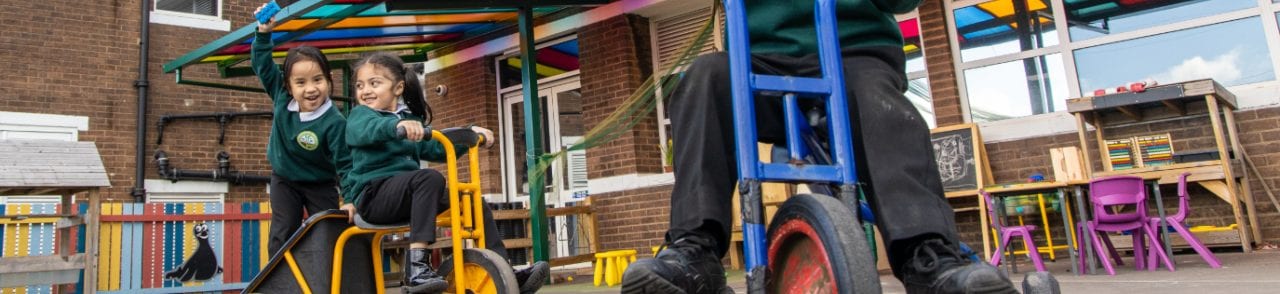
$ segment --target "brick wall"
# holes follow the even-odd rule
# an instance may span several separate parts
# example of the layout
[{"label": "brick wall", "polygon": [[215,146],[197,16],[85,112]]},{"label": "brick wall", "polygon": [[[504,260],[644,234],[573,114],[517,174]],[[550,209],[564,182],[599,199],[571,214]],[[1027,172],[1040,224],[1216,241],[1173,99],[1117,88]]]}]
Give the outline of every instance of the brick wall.
[{"label": "brick wall", "polygon": [[[427,97],[436,116],[433,125],[438,128],[462,126],[473,124],[493,130],[496,135],[500,135],[499,108],[495,86],[495,72],[493,60],[489,58],[479,58],[426,75],[424,85],[428,92]],[[501,145],[493,145],[495,147],[481,150],[480,159],[481,179],[484,193],[502,193]],[[438,85],[445,85],[448,89],[446,96],[438,96],[433,89]],[[469,160],[465,159],[458,163],[464,167]],[[509,143],[498,140],[499,144]],[[517,150],[519,154],[525,150]],[[461,176],[469,176],[468,172]],[[523,137],[516,139],[523,141]]]},{"label": "brick wall", "polygon": [[[581,28],[578,33],[580,44],[580,73],[583,97],[584,120],[587,129],[594,127],[622,104],[643,82],[650,74],[650,43],[648,33],[648,21],[641,17],[632,15],[622,15]],[[596,178],[637,173],[656,173],[662,170],[656,119],[645,119],[616,139],[603,145],[587,150],[589,168],[589,178]]]},{"label": "brick wall", "polygon": [[633,190],[593,195],[592,205],[596,207],[596,220],[599,245],[601,251],[624,249],[638,249],[643,253],[648,253],[651,246],[662,245],[664,234],[669,226],[671,185],[666,185]]},{"label": "brick wall", "polygon": [[[137,76],[139,5],[138,1],[7,1],[0,13],[6,24],[0,36],[0,61],[8,67],[0,76],[0,111],[89,116],[89,131],[80,133],[80,140],[96,142],[113,186],[104,193],[107,200],[132,200],[129,193],[134,181],[134,155],[136,119],[136,93],[132,85]],[[227,32],[155,24],[151,24],[149,69],[150,89],[147,123],[147,178],[158,178],[150,156],[156,149],[156,121],[160,115],[237,111],[270,111],[270,101],[262,94],[220,90],[175,84],[173,75],[162,73],[161,65]],[[164,149],[169,155],[173,165],[185,169],[214,169],[214,155],[223,150],[231,153],[233,168],[250,173],[267,175],[270,169],[264,154],[270,124],[266,118],[239,119],[228,126],[225,146],[217,144],[217,124],[210,121],[183,121],[166,126]],[[251,10],[261,1],[225,0],[223,14],[236,27],[249,23]],[[228,201],[265,198],[264,186],[232,186]],[[191,79],[210,80],[215,74],[212,66],[200,66],[185,73]],[[234,83],[256,85],[255,79],[247,78]]]},{"label": "brick wall", "polygon": [[947,27],[946,13],[943,4],[943,0],[927,0],[922,3],[918,10],[922,31],[922,39],[928,77],[932,94],[936,126],[945,126],[964,123],[964,116],[957,86],[955,70]]}]

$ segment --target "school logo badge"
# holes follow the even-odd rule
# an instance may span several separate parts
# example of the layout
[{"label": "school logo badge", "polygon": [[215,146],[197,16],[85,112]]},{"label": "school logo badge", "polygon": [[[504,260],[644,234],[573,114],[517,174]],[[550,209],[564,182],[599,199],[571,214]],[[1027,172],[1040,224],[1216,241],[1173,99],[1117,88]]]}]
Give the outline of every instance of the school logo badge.
[{"label": "school logo badge", "polygon": [[313,132],[308,130],[302,132],[297,135],[296,140],[301,147],[309,151],[315,150],[319,144],[317,135]]}]

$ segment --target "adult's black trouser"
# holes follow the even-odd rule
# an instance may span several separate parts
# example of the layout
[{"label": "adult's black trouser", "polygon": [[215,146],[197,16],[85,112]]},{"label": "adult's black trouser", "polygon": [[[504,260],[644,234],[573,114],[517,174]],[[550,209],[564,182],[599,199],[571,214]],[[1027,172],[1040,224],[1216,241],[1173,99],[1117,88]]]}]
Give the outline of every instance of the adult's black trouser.
[{"label": "adult's black trouser", "polygon": [[[422,169],[412,171],[403,172],[393,176],[374,180],[369,183],[357,201],[356,209],[363,219],[371,223],[384,224],[400,223],[407,219],[410,223],[410,242],[434,243],[436,239],[436,215],[450,208],[445,178],[440,172],[432,169]],[[486,204],[483,208],[486,248],[506,258],[507,256],[503,240],[489,209]]]},{"label": "adult's black trouser", "polygon": [[[944,197],[926,123],[904,95],[906,82],[901,47],[845,49],[843,55],[844,77],[854,135],[854,144],[859,180],[868,185],[868,198],[888,248],[889,260],[896,274],[909,258],[914,244],[927,238],[942,238],[952,244],[957,244],[953,212]],[[669,107],[672,122],[675,151],[675,182],[672,194],[671,225],[666,237],[671,242],[693,233],[715,240],[718,256],[723,256],[729,245],[731,200],[738,169],[735,154],[733,114],[728,54],[718,53],[699,57],[690,67],[673,93]],[[802,76],[820,76],[821,69],[816,55],[797,57],[782,55],[753,55],[753,72],[760,74]],[[757,132],[761,141],[778,144],[786,142],[781,98],[758,95],[755,99]]]},{"label": "adult's black trouser", "polygon": [[339,208],[340,195],[335,181],[307,182],[291,181],[273,173],[271,177],[269,196],[271,211],[270,235],[268,243],[268,250],[272,254],[279,250],[298,228],[303,220],[304,210],[310,214],[318,213],[322,211]]}]

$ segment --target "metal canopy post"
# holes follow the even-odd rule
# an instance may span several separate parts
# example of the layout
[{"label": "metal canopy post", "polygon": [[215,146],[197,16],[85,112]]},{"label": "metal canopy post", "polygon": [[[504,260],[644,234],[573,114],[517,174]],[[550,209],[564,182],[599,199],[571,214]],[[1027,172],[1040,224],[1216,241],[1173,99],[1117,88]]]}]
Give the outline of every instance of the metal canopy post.
[{"label": "metal canopy post", "polygon": [[527,174],[529,183],[532,233],[532,244],[534,252],[534,261],[549,261],[546,238],[548,230],[546,222],[546,212],[544,186],[544,174],[537,170],[539,156],[542,152],[542,135],[544,131],[541,122],[541,102],[538,93],[537,77],[534,72],[536,64],[535,55],[535,38],[533,32],[533,22],[532,7],[525,6],[518,9],[519,43],[522,67],[521,72],[523,87],[524,105],[523,109],[524,115]]}]

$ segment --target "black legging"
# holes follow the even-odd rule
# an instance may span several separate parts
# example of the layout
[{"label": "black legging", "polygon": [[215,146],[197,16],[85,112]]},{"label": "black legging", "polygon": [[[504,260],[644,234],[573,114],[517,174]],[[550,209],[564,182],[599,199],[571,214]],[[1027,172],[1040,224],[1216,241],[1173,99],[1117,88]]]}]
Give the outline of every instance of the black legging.
[{"label": "black legging", "polygon": [[[382,224],[402,223],[407,218],[410,222],[410,242],[424,242],[429,244],[436,242],[436,215],[450,207],[444,177],[440,172],[432,169],[422,169],[400,173],[394,176],[371,181],[356,204],[357,210],[363,219],[371,223]],[[486,242],[486,248],[506,258],[507,254],[492,214],[487,205],[483,205],[483,212]]]}]

